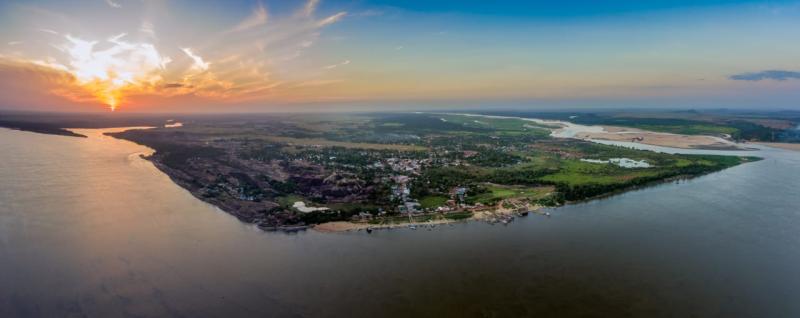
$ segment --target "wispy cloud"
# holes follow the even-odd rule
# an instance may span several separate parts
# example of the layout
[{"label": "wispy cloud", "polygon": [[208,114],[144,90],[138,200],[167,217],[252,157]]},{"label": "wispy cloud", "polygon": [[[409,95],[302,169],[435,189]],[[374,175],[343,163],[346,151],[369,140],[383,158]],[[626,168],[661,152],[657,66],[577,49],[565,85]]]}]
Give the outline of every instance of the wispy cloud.
[{"label": "wispy cloud", "polygon": [[188,56],[193,60],[192,68],[199,71],[206,71],[210,67],[210,63],[206,62],[198,55],[193,52],[191,48],[182,48],[181,50]]},{"label": "wispy cloud", "polygon": [[358,12],[352,14],[352,16],[359,17],[372,17],[384,15],[384,11],[377,10],[371,9],[370,9]]},{"label": "wispy cloud", "polygon": [[781,70],[765,70],[765,71],[736,74],[729,77],[729,79],[733,80],[746,81],[758,81],[767,80],[784,81],[792,79],[800,79],[800,72],[795,71]]},{"label": "wispy cloud", "polygon": [[309,0],[303,8],[302,13],[304,16],[308,17],[312,16],[317,7],[319,3],[319,0]]},{"label": "wispy cloud", "polygon": [[242,21],[230,31],[232,32],[238,32],[248,30],[258,26],[266,24],[268,19],[268,14],[266,9],[263,4],[259,4],[259,6],[255,9],[249,17]]},{"label": "wispy cloud", "polygon": [[347,13],[348,12],[340,12],[336,14],[335,14],[317,22],[317,26],[320,27],[326,26],[337,22],[343,18]]},{"label": "wispy cloud", "polygon": [[117,2],[112,1],[114,0],[105,0],[106,4],[114,8],[121,8],[121,5]]},{"label": "wispy cloud", "polygon": [[144,34],[145,34],[154,38],[156,38],[155,29],[154,25],[151,23],[147,21],[143,21],[140,27],[139,31]]},{"label": "wispy cloud", "polygon": [[132,87],[146,89],[163,80],[161,75],[171,59],[160,54],[152,44],[129,42],[122,39],[127,35],[123,33],[109,38],[98,48],[98,41],[89,41],[68,35],[65,36],[67,43],[56,47],[67,55],[64,63],[59,63],[55,61],[30,61],[33,63],[64,74],[64,78],[73,79],[52,92],[66,98],[78,101],[86,101],[86,96],[90,96],[114,109],[123,99],[123,91]]},{"label": "wispy cloud", "polygon": [[314,87],[323,86],[335,84],[343,82],[343,80],[341,79],[333,79],[329,80],[313,80],[297,83],[293,88]]},{"label": "wispy cloud", "polygon": [[335,64],[325,66],[324,68],[327,69],[333,69],[338,67],[341,66],[347,65],[351,63],[351,61],[349,60],[345,60],[345,61]]},{"label": "wispy cloud", "polygon": [[55,35],[59,35],[60,34],[56,31],[50,29],[42,28],[43,29],[38,29],[42,32],[43,32]]},{"label": "wispy cloud", "polygon": [[[342,20],[346,13],[341,12],[316,18],[319,1],[313,0],[302,4],[288,15],[268,16],[268,9],[260,4],[233,24],[219,26],[218,31],[204,34],[200,39],[182,38],[180,45],[156,38],[156,24],[161,38],[172,39],[174,35],[169,28],[170,24],[150,16],[141,18],[140,23],[127,33],[107,34],[100,38],[87,38],[79,31],[84,25],[65,28],[57,24],[30,27],[34,31],[43,33],[48,48],[56,48],[58,52],[40,50],[25,52],[12,52],[18,60],[10,64],[7,68],[17,70],[30,69],[42,74],[42,78],[57,78],[56,88],[41,91],[80,103],[89,102],[105,104],[112,107],[162,98],[207,98],[217,101],[235,103],[242,101],[263,99],[288,100],[295,98],[299,88],[323,86],[341,82],[341,80],[328,78],[335,73],[323,71],[351,64],[350,59],[328,66],[320,66],[312,61],[304,61],[306,51],[313,50],[323,33],[324,28]],[[0,55],[0,64],[9,59]],[[21,51],[29,45],[17,45]],[[6,43],[10,46],[18,43]]]}]

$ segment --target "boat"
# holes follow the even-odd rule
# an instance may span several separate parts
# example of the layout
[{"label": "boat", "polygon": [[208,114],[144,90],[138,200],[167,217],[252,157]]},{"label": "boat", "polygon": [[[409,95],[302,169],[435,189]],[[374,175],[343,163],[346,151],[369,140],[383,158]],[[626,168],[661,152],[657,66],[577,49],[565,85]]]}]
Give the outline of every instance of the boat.
[{"label": "boat", "polygon": [[371,228],[367,228],[366,231],[368,234],[372,233],[373,229]]}]

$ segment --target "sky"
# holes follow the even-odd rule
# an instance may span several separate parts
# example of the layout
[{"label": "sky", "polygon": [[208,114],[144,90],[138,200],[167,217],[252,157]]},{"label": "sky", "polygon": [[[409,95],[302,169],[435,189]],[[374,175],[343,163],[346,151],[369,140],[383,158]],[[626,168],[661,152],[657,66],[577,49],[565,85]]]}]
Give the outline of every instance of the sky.
[{"label": "sky", "polygon": [[709,108],[800,109],[800,1],[671,0],[631,1],[500,1],[283,0],[243,1],[123,0],[65,1],[43,0],[16,1],[0,0],[0,109],[43,111],[213,112],[389,110],[413,110],[451,108],[505,109],[614,108]]}]

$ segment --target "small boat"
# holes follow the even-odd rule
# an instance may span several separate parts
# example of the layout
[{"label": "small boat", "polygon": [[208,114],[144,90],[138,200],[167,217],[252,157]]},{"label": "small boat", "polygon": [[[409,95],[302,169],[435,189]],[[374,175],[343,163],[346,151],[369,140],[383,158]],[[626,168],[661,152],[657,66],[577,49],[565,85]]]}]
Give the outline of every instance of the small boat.
[{"label": "small boat", "polygon": [[410,225],[407,227],[413,230],[416,230],[416,226],[414,225]]},{"label": "small boat", "polygon": [[521,216],[528,216],[529,212],[530,211],[523,211],[525,212],[521,212],[520,215]]},{"label": "small boat", "polygon": [[367,228],[366,231],[368,234],[372,233],[373,229],[371,228]]}]

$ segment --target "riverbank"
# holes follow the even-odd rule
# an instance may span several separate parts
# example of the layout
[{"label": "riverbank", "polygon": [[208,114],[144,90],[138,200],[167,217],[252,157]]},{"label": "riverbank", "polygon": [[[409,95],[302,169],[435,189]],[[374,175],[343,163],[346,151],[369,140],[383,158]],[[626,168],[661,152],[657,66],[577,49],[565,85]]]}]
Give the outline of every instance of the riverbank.
[{"label": "riverbank", "polygon": [[572,138],[590,141],[595,140],[622,141],[657,146],[685,149],[728,150],[748,150],[739,146],[734,142],[720,137],[704,135],[685,135],[650,131],[633,128],[602,125],[582,125],[565,121],[518,117],[474,114],[459,114],[461,115],[475,117],[496,118],[517,119],[531,121],[549,129],[552,137],[561,138]]},{"label": "riverbank", "polygon": [[[414,229],[421,228],[432,228],[439,226],[457,223],[474,222],[486,222],[492,224],[498,223],[507,224],[511,222],[517,217],[532,214],[539,214],[549,216],[549,213],[543,212],[539,206],[523,213],[516,212],[510,209],[498,208],[494,210],[474,211],[470,217],[462,219],[454,219],[443,217],[425,221],[415,222],[411,221],[403,222],[381,223],[357,222],[339,221],[322,223],[312,226],[314,230],[325,233],[345,232],[367,230],[395,229],[400,228],[410,228]],[[416,217],[428,217],[431,215],[419,215]]]},{"label": "riverbank", "polygon": [[419,228],[427,226],[438,226],[460,222],[464,222],[467,220],[457,220],[442,219],[438,220],[433,220],[426,222],[404,222],[385,224],[355,223],[354,222],[340,221],[330,222],[318,224],[312,227],[314,230],[325,233],[345,232],[367,230],[374,230],[406,228]]},{"label": "riverbank", "polygon": [[0,120],[0,127],[23,131],[45,134],[73,137],[86,138],[87,136],[76,133],[53,124],[43,123],[36,123],[17,121]]},{"label": "riverbank", "polygon": [[783,149],[788,150],[796,151],[800,151],[800,143],[787,143],[767,142],[752,142],[755,144],[763,145],[765,146]]}]

